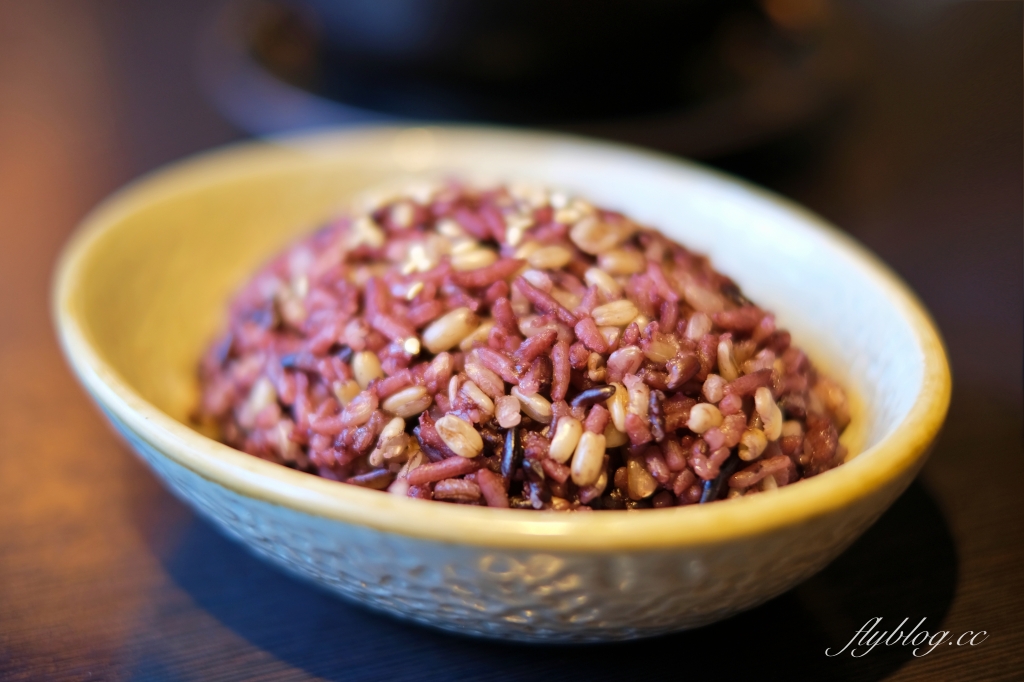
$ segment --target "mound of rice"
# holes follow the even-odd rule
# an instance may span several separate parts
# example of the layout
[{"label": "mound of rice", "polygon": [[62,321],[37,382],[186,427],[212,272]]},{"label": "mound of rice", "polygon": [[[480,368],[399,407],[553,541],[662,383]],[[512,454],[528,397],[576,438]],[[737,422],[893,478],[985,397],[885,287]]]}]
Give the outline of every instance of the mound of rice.
[{"label": "mound of rice", "polygon": [[556,191],[530,186],[477,187],[454,182],[412,188],[333,222],[272,260],[239,292],[230,307],[228,332],[212,346],[200,365],[202,399],[197,418],[217,425],[225,442],[255,456],[338,481],[412,497],[471,505],[556,510],[628,509],[688,505],[753,494],[784,486],[842,464],[846,450],[837,440],[851,418],[844,390],[817,370],[770,314],[747,299],[730,279],[712,269],[707,259],[622,215]]}]

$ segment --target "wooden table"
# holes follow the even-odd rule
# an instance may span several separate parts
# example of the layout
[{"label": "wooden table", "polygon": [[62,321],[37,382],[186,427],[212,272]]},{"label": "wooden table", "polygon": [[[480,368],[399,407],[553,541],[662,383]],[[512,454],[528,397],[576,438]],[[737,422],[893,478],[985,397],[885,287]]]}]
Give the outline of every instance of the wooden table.
[{"label": "wooden table", "polygon": [[[956,388],[947,428],[922,476],[875,526],[822,574],[758,609],[694,632],[633,644],[570,648],[526,647],[466,640],[413,627],[362,610],[275,572],[223,538],[165,491],[109,430],[66,369],[55,342],[46,303],[56,251],[85,211],[121,183],[163,162],[240,136],[204,102],[191,71],[191,48],[204,3],[0,2],[0,476],[0,678],[11,679],[305,680],[505,679],[728,679],[741,675],[772,679],[1024,679],[1024,530],[1021,374],[1022,328],[1021,7],[1007,2],[958,5],[925,22],[911,15],[878,28],[874,66],[832,137],[797,174],[758,176],[828,216],[874,249],[911,283],[933,312],[948,341]],[[826,647],[841,647],[865,621],[880,615],[885,627],[926,617],[926,630],[986,631],[989,638],[975,646],[944,646],[921,659],[907,647],[880,647],[862,658],[824,656]]]}]

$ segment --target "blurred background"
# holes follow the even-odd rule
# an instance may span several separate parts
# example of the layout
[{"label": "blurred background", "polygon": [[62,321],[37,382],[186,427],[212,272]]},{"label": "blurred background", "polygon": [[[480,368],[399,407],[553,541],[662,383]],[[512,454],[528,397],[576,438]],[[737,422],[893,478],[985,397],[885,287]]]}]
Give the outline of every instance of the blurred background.
[{"label": "blurred background", "polygon": [[[473,644],[397,624],[329,599],[252,561],[165,493],[106,428],[71,377],[59,354],[47,314],[48,281],[60,246],[89,208],[123,183],[162,164],[231,140],[328,125],[449,121],[540,127],[632,143],[692,158],[750,179],[808,205],[873,249],[911,284],[932,311],[947,341],[954,369],[954,402],[945,433],[919,482],[873,530],[826,572],[770,604],[667,645],[682,652],[695,679],[715,670],[714,657],[771,658],[793,679],[1011,679],[1024,668],[1023,574],[1022,335],[1024,304],[1022,5],[1016,2],[849,0],[596,0],[586,3],[557,0],[256,0],[155,2],[150,0],[0,0],[0,388],[0,678],[18,679],[423,679],[422,660],[448,679],[514,679],[528,672],[539,679],[619,675],[639,656],[655,673],[679,670],[648,644],[594,650],[533,650],[543,670],[526,664],[520,648]],[[819,652],[875,614],[899,618],[925,614],[948,629],[985,629],[993,635],[983,647],[951,650],[918,660],[894,649],[860,661],[825,659]],[[740,654],[723,645],[781,629],[801,637]]]}]

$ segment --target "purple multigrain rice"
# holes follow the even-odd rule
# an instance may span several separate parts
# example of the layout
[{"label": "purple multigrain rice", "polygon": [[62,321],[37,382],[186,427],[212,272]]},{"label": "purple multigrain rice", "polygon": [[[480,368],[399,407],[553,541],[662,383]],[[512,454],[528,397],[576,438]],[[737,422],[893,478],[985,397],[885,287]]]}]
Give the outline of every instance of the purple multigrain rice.
[{"label": "purple multigrain rice", "polygon": [[[219,426],[225,441],[251,454],[330,479],[410,497],[503,508],[567,510],[661,508],[749,495],[783,486],[840,465],[847,451],[838,438],[851,419],[844,391],[818,372],[772,315],[746,299],[734,283],[711,268],[708,260],[621,215],[560,194],[449,183],[422,193],[394,197],[357,216],[343,216],[275,258],[240,291],[230,306],[229,329],[202,360],[200,417]],[[557,456],[548,453],[561,420],[569,420]]]}]

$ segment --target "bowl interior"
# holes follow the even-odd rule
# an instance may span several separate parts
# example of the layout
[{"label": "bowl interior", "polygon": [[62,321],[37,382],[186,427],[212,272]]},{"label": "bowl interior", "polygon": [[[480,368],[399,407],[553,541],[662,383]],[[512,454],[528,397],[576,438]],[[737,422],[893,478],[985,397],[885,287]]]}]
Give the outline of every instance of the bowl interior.
[{"label": "bowl interior", "polygon": [[553,136],[470,129],[385,129],[284,139],[277,142],[243,145],[180,164],[131,186],[99,209],[68,250],[72,260],[57,291],[59,323],[70,317],[95,356],[141,398],[185,425],[197,395],[195,368],[200,354],[219,330],[231,292],[265,259],[296,237],[315,228],[362,189],[427,174],[528,180],[563,187],[606,207],[620,210],[709,256],[717,268],[735,279],[750,298],[772,311],[817,364],[846,385],[854,399],[854,422],[843,437],[853,455],[878,445],[902,423],[936,373],[926,360],[928,344],[942,348],[925,316],[901,284],[860,247],[813,216],[773,196],[696,166],[619,147]]}]

